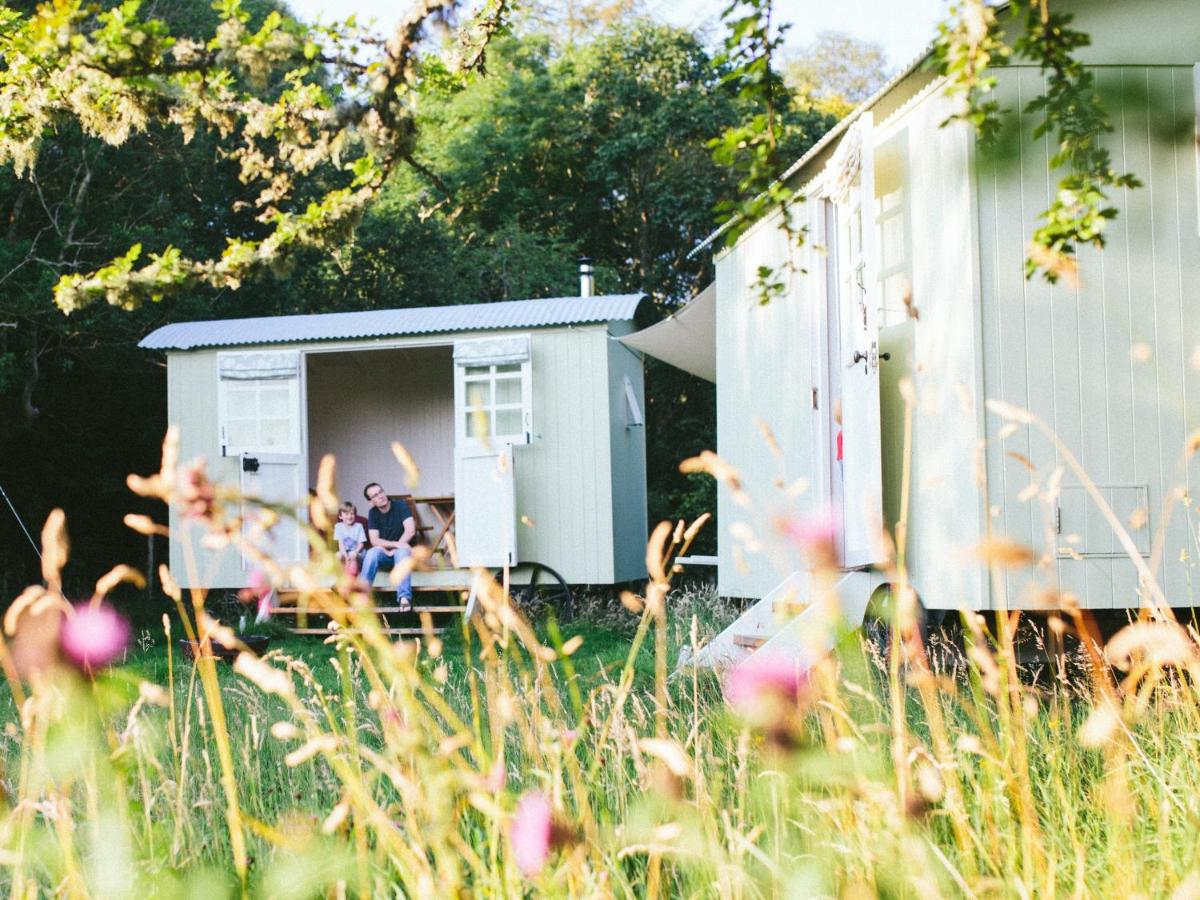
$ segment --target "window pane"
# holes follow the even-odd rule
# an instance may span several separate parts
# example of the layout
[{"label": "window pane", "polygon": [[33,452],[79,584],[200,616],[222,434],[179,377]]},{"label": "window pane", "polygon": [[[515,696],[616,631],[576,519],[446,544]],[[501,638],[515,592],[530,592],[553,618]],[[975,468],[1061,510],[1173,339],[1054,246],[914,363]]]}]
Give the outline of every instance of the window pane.
[{"label": "window pane", "polygon": [[281,387],[264,387],[259,390],[259,414],[265,417],[290,418],[292,410],[290,401],[291,393],[287,386]]},{"label": "window pane", "polygon": [[269,418],[261,420],[260,428],[261,446],[255,449],[281,448],[291,447],[290,419]]},{"label": "window pane", "polygon": [[518,378],[498,378],[495,383],[495,404],[519,404],[522,400],[522,380]]},{"label": "window pane", "polygon": [[487,412],[479,411],[466,413],[465,432],[468,437],[480,438],[489,436],[490,422],[490,418]]},{"label": "window pane", "polygon": [[886,269],[893,267],[903,262],[905,249],[904,242],[904,222],[902,216],[893,216],[883,222],[881,227],[882,261],[882,267]]},{"label": "window pane", "polygon": [[226,391],[226,413],[228,418],[252,418],[257,415],[256,400],[256,389],[252,387],[228,387]]},{"label": "window pane", "polygon": [[491,405],[491,383],[468,384],[466,391],[467,399],[466,407],[470,409],[478,409],[487,407]]},{"label": "window pane", "polygon": [[257,420],[250,419],[232,420],[226,422],[226,438],[229,447],[240,449],[253,448],[257,442]]},{"label": "window pane", "polygon": [[489,375],[491,371],[491,366],[469,366],[465,368],[465,375],[468,377],[476,376],[476,377]]},{"label": "window pane", "polygon": [[521,364],[517,363],[512,364],[508,364],[496,366],[496,371],[498,374],[503,373],[519,373],[521,370]]},{"label": "window pane", "polygon": [[496,435],[501,436],[512,436],[522,434],[522,412],[519,410],[501,410],[496,413]]}]

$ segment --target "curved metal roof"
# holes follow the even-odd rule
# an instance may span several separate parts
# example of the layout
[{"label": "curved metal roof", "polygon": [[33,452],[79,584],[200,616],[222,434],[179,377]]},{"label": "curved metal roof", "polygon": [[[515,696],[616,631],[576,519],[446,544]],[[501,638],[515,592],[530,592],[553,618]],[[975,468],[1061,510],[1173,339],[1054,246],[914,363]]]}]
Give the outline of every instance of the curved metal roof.
[{"label": "curved metal roof", "polygon": [[624,294],[586,297],[567,297],[481,303],[446,306],[173,323],[159,328],[142,339],[138,346],[144,349],[183,350],[210,347],[325,341],[498,329],[528,328],[632,320],[644,294]]}]

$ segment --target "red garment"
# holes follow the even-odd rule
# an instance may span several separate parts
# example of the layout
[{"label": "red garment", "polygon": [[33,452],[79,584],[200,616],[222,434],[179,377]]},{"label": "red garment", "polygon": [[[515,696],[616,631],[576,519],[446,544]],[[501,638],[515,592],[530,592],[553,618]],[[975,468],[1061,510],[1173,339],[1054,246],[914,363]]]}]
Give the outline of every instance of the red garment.
[{"label": "red garment", "polygon": [[843,432],[839,430],[836,436],[836,461],[843,461]]}]

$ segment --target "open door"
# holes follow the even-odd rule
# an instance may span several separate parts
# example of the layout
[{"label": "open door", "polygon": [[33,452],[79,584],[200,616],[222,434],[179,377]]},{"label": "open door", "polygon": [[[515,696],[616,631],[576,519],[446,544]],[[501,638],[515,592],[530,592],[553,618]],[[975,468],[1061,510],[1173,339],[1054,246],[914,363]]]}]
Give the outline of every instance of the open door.
[{"label": "open door", "polygon": [[[254,502],[243,504],[243,537],[276,561],[285,565],[305,561],[308,551],[300,523],[306,518],[305,457],[305,390],[300,354],[292,351],[221,353],[218,358],[219,378],[218,406],[222,455],[240,457],[240,491],[247,498],[280,508],[281,516],[267,531],[262,528],[264,512]],[[243,570],[255,568],[255,560],[243,556]]]},{"label": "open door", "polygon": [[517,545],[514,464],[513,446],[508,443],[488,449],[476,446],[461,448],[456,452],[456,496],[455,500],[457,553],[460,565],[494,567],[515,565],[517,561]]},{"label": "open door", "polygon": [[516,447],[532,442],[531,340],[527,334],[458,341],[454,346],[456,431],[455,464],[455,534],[460,565],[493,567],[518,563],[515,477]]},{"label": "open door", "polygon": [[875,248],[873,160],[870,112],[864,114],[847,133],[826,174],[830,218],[828,229],[832,270],[828,279],[830,382],[838,386],[840,421],[832,423],[832,432],[836,437],[835,466],[839,466],[844,565],[849,569],[881,562],[881,548],[877,536],[882,523],[882,478],[879,385],[878,313],[880,304],[877,258]]}]

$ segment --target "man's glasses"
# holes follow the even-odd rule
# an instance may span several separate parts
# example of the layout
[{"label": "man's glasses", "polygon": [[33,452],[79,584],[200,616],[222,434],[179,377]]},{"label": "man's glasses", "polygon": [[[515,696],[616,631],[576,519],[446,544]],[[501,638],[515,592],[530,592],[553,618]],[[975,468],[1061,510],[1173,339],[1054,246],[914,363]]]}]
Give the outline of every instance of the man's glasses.
[{"label": "man's glasses", "polygon": [[380,491],[373,494],[368,495],[367,498],[370,501],[381,498],[381,497],[385,496],[385,492]]}]

